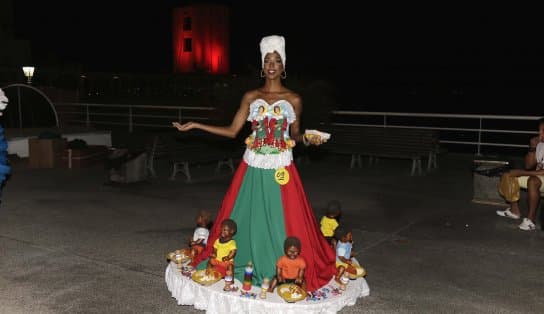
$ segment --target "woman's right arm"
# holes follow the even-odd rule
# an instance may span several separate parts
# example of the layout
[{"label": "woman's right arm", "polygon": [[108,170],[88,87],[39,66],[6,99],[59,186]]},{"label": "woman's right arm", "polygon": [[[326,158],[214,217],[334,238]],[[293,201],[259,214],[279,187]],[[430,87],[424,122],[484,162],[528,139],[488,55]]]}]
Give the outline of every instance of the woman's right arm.
[{"label": "woman's right arm", "polygon": [[537,136],[538,137],[533,137],[530,141],[529,147],[529,151],[526,155],[525,160],[525,169],[527,170],[531,170],[535,169],[537,164],[536,155],[536,148],[539,143],[540,143],[541,139]]},{"label": "woman's right arm", "polygon": [[184,132],[193,129],[200,129],[206,132],[225,137],[231,138],[235,138],[243,126],[246,121],[247,116],[249,112],[249,105],[253,98],[253,92],[247,92],[242,99],[240,106],[231,123],[229,126],[218,126],[210,125],[194,122],[188,122],[183,125],[177,122],[173,122],[172,125],[180,131]]}]

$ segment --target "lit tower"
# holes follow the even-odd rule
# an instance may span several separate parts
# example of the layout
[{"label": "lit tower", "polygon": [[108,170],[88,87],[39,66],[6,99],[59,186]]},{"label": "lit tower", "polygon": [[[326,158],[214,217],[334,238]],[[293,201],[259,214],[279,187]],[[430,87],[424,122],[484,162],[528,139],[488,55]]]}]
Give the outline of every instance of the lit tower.
[{"label": "lit tower", "polygon": [[173,14],[173,71],[185,73],[192,72],[201,72],[217,74],[225,74],[229,72],[229,12],[227,7],[223,5],[209,4],[204,5],[192,5],[174,9]]}]

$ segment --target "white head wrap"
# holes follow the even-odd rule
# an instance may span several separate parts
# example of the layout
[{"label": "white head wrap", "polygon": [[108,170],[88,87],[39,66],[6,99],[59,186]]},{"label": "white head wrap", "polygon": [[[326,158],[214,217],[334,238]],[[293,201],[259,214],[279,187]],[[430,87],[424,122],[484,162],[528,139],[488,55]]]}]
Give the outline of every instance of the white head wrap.
[{"label": "white head wrap", "polygon": [[264,67],[264,60],[267,53],[277,52],[280,56],[283,64],[285,68],[286,62],[285,45],[285,41],[284,36],[272,35],[270,36],[263,37],[260,43],[260,47],[262,62],[262,67]]}]

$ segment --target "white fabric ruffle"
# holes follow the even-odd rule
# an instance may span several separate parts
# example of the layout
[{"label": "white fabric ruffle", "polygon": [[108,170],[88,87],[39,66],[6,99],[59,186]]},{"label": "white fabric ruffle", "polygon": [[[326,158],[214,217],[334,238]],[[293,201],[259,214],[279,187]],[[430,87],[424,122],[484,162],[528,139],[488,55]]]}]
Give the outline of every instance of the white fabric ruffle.
[{"label": "white fabric ruffle", "polygon": [[250,166],[255,168],[266,169],[276,169],[290,165],[293,160],[292,150],[286,150],[277,154],[259,154],[247,148],[243,156],[244,161]]},{"label": "white fabric ruffle", "polygon": [[[342,294],[329,297],[323,300],[317,301],[311,301],[305,300],[294,303],[288,303],[281,299],[276,292],[272,293],[267,293],[267,299],[259,299],[260,287],[252,287],[251,292],[258,294],[256,299],[241,297],[240,291],[234,292],[223,292],[224,283],[222,280],[210,286],[202,286],[194,282],[189,278],[182,275],[174,263],[170,263],[166,269],[165,274],[165,280],[168,289],[179,305],[192,305],[199,310],[205,310],[208,314],[239,313],[272,313],[293,314],[297,313],[312,314],[331,314],[339,311],[346,306],[353,306],[356,302],[357,298],[364,297],[369,295],[369,286],[364,278],[360,278],[349,283],[346,290]],[[236,279],[235,285],[241,288],[241,283]],[[332,278],[330,285],[337,286]]]}]

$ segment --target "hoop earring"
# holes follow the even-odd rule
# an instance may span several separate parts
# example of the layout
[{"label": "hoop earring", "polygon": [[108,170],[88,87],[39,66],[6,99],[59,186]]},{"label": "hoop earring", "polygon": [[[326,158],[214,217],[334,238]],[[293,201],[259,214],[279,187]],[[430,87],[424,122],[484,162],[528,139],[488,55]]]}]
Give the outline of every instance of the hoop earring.
[{"label": "hoop earring", "polygon": [[282,79],[286,79],[287,78],[287,74],[285,70],[284,70],[280,76]]},{"label": "hoop earring", "polygon": [[261,68],[260,77],[262,78],[266,77],[265,76],[264,70],[262,69]]}]

